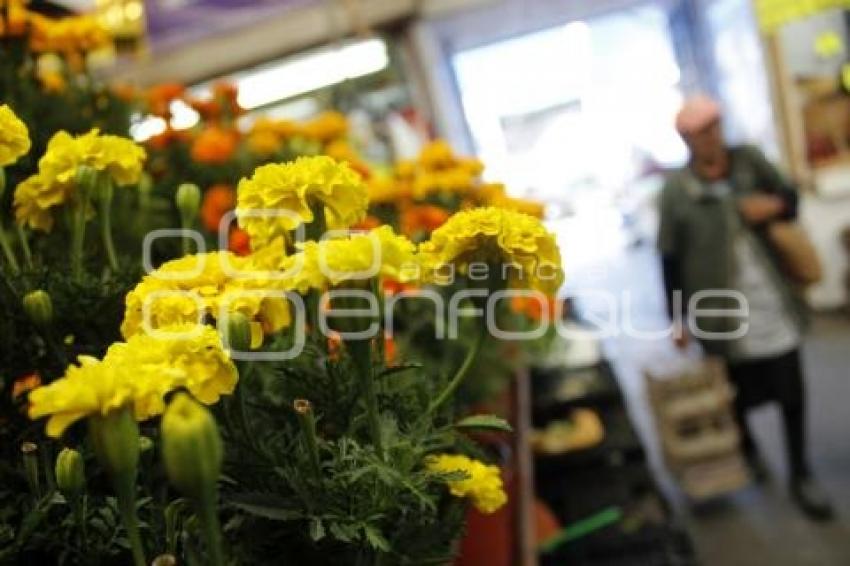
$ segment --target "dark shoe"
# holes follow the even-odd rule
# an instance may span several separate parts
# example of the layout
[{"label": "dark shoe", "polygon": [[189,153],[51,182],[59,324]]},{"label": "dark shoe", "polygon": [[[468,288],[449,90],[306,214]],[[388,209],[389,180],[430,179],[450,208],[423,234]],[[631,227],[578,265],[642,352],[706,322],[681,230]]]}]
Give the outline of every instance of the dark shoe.
[{"label": "dark shoe", "polygon": [[830,521],[834,516],[834,510],[826,494],[814,480],[809,478],[793,481],[791,488],[791,494],[793,499],[799,508],[811,519],[817,521]]},{"label": "dark shoe", "polygon": [[761,457],[757,452],[744,454],[746,461],[754,482],[758,484],[764,484],[769,480],[770,476],[769,471]]}]

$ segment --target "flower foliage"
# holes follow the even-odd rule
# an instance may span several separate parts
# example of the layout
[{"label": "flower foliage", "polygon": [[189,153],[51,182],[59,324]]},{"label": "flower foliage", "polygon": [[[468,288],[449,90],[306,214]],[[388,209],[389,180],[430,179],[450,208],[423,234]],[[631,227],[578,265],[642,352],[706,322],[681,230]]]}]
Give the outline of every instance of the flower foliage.
[{"label": "flower foliage", "polygon": [[[55,361],[18,374],[39,376],[16,381],[14,402],[33,419],[47,418],[45,434],[96,458],[92,471],[112,481],[87,483],[79,491],[89,509],[73,509],[59,526],[54,508],[37,519],[63,535],[51,545],[72,558],[91,552],[91,563],[127,563],[128,548],[140,564],[140,551],[167,551],[184,560],[207,564],[316,563],[446,563],[451,560],[467,504],[491,514],[507,502],[498,467],[464,455],[477,453],[458,418],[457,391],[485,338],[473,316],[462,321],[464,334],[483,336],[472,349],[462,337],[453,346],[465,355],[462,365],[443,342],[424,333],[435,320],[415,303],[435,290],[421,288],[400,306],[399,336],[383,326],[383,312],[358,309],[356,290],[387,294],[438,281],[428,274],[448,265],[467,275],[473,262],[515,266],[508,284],[552,293],[561,282],[559,249],[538,218],[514,211],[502,187],[481,182],[482,163],[457,155],[445,141],[429,144],[413,162],[397,164],[386,186],[387,199],[368,202],[373,173],[356,153],[344,115],[331,111],[305,123],[259,120],[242,132],[236,89],[218,84],[209,99],[195,100],[178,84],[149,91],[145,108],[167,121],[163,137],[147,143],[152,155],[141,191],[111,191],[110,185],[132,185],[141,181],[147,152],[128,140],[91,131],[76,137],[62,131],[52,137],[36,173],[16,186],[15,213],[19,223],[54,235],[30,235],[39,264],[41,250],[64,235],[57,212],[71,205],[74,224],[84,227],[96,204],[105,249],[111,198],[142,216],[166,208],[176,185],[196,183],[191,204],[180,198],[181,225],[240,233],[242,256],[225,250],[191,254],[164,243],[150,249],[156,269],[140,278],[134,271],[125,286],[105,289],[110,275],[139,257],[90,270],[103,258],[90,252],[61,295],[54,285],[55,314],[26,328],[45,332],[35,340]],[[100,286],[114,301],[109,333],[81,344],[62,324],[69,303],[96,311],[80,291]],[[185,133],[171,129],[173,100],[181,99],[200,113],[202,123]],[[27,556],[39,536],[14,533],[22,542],[0,558]],[[411,353],[411,342],[435,350],[440,363],[421,363]],[[133,464],[119,475],[106,457],[112,452],[130,455]],[[210,467],[199,466],[201,446],[194,438],[214,439]],[[117,496],[123,529],[106,519],[113,506],[104,493]],[[112,423],[118,423],[134,442],[113,442]],[[76,502],[47,495],[45,506],[71,506]],[[239,228],[220,224],[234,204]],[[88,419],[89,438],[82,442],[74,423]],[[246,344],[259,355],[233,363]],[[91,534],[88,549],[77,521],[85,521]],[[28,424],[28,439],[48,442]],[[291,298],[306,311],[293,318]],[[291,350],[300,345],[294,358],[274,356]],[[333,308],[329,336],[322,326]],[[324,302],[324,290],[343,291]],[[220,514],[225,529],[210,528]],[[351,337],[368,326],[374,335]],[[174,491],[164,484],[162,461]],[[200,208],[198,189],[209,188]],[[142,529],[131,527],[137,509]],[[166,213],[154,225],[170,226]],[[202,491],[208,506],[195,506]],[[24,507],[38,509],[37,495]],[[160,428],[150,421],[165,413]]]}]

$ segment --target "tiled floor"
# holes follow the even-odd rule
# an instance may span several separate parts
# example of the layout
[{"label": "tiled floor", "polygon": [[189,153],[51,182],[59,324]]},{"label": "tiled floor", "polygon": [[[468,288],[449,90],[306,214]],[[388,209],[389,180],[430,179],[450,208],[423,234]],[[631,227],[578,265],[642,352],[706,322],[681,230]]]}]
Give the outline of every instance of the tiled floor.
[{"label": "tiled floor", "polygon": [[[620,336],[606,343],[607,354],[614,363],[625,391],[633,419],[646,444],[662,488],[667,492],[693,536],[701,562],[708,566],[850,566],[850,318],[836,315],[815,319],[804,350],[809,401],[810,442],[812,459],[816,473],[831,495],[839,513],[837,521],[824,525],[811,523],[798,513],[789,500],[785,486],[786,474],[778,415],[773,407],[761,408],[751,416],[755,434],[773,474],[770,482],[764,486],[747,488],[733,495],[696,508],[685,502],[661,464],[651,416],[645,398],[641,370],[649,364],[681,356],[666,339],[642,340]],[[629,290],[632,296],[631,314],[635,325],[643,329],[661,329],[666,322],[660,302],[656,259],[649,248],[633,250],[600,277],[600,283],[615,291]]]}]

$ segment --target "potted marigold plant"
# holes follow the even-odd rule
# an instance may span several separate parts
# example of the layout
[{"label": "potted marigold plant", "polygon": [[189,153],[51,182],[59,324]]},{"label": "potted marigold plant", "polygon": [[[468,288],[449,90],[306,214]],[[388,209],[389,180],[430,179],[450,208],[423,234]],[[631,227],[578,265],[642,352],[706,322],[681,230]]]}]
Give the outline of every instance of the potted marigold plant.
[{"label": "potted marigold plant", "polygon": [[[65,563],[147,564],[154,558],[192,564],[440,564],[452,559],[468,503],[489,514],[507,501],[498,471],[466,433],[474,428],[508,429],[505,421],[489,415],[457,416],[456,392],[470,372],[482,345],[490,339],[483,316],[459,319],[460,331],[477,336],[461,362],[443,372],[433,372],[394,356],[385,290],[399,284],[420,286],[423,298],[453,272],[451,287],[468,291],[460,305],[488,312],[493,294],[507,290],[550,293],[562,282],[559,253],[551,235],[533,218],[507,209],[482,208],[456,214],[418,246],[386,225],[362,233],[347,230],[365,217],[369,203],[365,182],[347,165],[324,155],[262,166],[238,184],[236,214],[241,228],[251,236],[251,253],[242,257],[225,250],[185,255],[148,272],[126,296],[119,339],[101,355],[72,359],[60,377],[29,392],[27,412],[34,421],[47,417],[43,437],[40,427],[24,431],[25,449],[9,478],[25,488],[21,509],[0,525],[0,536],[10,541],[0,555],[5,560],[61,558]],[[90,186],[102,191],[109,167],[84,157],[71,164],[74,195]],[[34,323],[49,329],[52,318],[39,296],[28,307]],[[200,200],[186,188],[181,197],[187,216]],[[31,187],[34,203],[56,187],[45,183]]]}]

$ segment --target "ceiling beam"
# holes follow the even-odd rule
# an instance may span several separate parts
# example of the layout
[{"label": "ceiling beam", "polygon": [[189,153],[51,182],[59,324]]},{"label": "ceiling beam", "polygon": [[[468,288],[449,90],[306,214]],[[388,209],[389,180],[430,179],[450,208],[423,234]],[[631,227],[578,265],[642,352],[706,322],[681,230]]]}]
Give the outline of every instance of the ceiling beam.
[{"label": "ceiling beam", "polygon": [[[141,85],[149,85],[167,81],[179,81],[191,84],[279,57],[303,49],[350,35],[355,32],[343,2],[318,2],[314,4],[285,11],[280,15],[237,30],[215,35],[167,50],[155,52],[137,61],[122,65],[110,73],[113,78],[128,80]],[[409,16],[416,11],[418,0],[361,0],[362,22],[369,26],[376,26]]]}]

